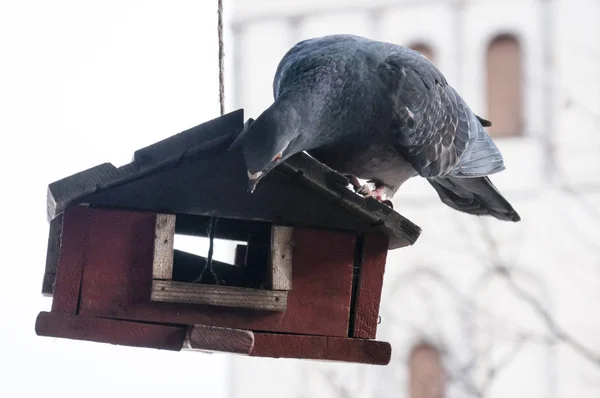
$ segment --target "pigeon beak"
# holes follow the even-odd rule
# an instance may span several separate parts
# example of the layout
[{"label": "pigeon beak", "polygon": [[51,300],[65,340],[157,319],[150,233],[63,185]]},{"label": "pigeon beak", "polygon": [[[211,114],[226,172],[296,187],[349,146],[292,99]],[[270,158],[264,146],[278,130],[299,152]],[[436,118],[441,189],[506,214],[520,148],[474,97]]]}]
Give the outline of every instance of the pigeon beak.
[{"label": "pigeon beak", "polygon": [[248,192],[253,193],[256,187],[256,186],[262,177],[264,173],[260,171],[255,173],[251,173],[248,169],[247,173],[249,181],[248,182]]}]

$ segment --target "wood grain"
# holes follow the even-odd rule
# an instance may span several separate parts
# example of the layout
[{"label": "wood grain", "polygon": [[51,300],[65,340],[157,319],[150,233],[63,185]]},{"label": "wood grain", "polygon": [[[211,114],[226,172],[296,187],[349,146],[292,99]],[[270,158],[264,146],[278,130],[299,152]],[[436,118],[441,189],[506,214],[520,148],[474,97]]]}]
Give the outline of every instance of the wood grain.
[{"label": "wood grain", "polygon": [[51,297],[53,293],[60,252],[60,248],[63,220],[63,214],[50,221],[47,248],[45,271],[42,286],[42,294],[47,297]]},{"label": "wood grain", "polygon": [[169,324],[200,324],[252,330],[337,336],[347,337],[349,316],[355,236],[345,232],[300,228],[294,228],[294,245],[293,290],[288,293],[287,308],[285,312],[265,311],[224,307],[157,302],[151,301],[152,272],[155,214],[93,208],[85,208],[89,218],[90,238],[95,243],[88,245],[86,252],[86,264],[83,274],[80,313],[84,315]]},{"label": "wood grain", "polygon": [[120,345],[178,351],[182,349],[186,331],[185,327],[179,327],[132,322],[126,321],[68,314],[63,314],[47,312],[40,312],[36,320],[35,329],[37,335],[44,336],[78,340],[82,340]]},{"label": "wood grain", "polygon": [[254,335],[252,331],[237,329],[212,326],[202,325],[193,325],[189,328],[184,346],[185,348],[214,351],[229,352],[243,354],[250,354],[254,345]]},{"label": "wood grain", "polygon": [[387,365],[391,358],[391,347],[389,343],[380,341],[322,336],[316,336],[284,334],[258,333],[254,332],[254,347],[250,355],[262,357],[308,359],[324,360],[382,365]]},{"label": "wood grain", "polygon": [[173,250],[175,231],[176,216],[168,214],[157,214],[156,217],[154,245],[153,262],[153,278],[157,279],[172,280],[173,268],[174,252]]},{"label": "wood grain", "polygon": [[355,337],[372,339],[376,338],[380,304],[387,254],[388,240],[387,236],[383,235],[370,234],[364,237],[362,259],[353,316],[354,322],[354,326],[351,332],[351,337]]},{"label": "wood grain", "polygon": [[293,227],[273,226],[272,229],[271,252],[271,267],[269,275],[270,285],[271,289],[276,290],[292,290],[293,237]]},{"label": "wood grain", "polygon": [[85,259],[85,251],[87,243],[89,220],[89,213],[87,207],[77,206],[72,206],[67,208],[64,214],[62,237],[59,259],[57,267],[56,280],[53,294],[52,307],[52,312],[63,312],[75,314],[78,310],[78,303],[83,270]]},{"label": "wood grain", "polygon": [[152,301],[177,303],[188,304],[200,304],[224,307],[245,308],[269,311],[285,311],[287,303],[287,292],[270,290],[245,288],[229,286],[209,285],[194,283],[185,283],[181,282],[153,280],[152,284],[151,297]]}]

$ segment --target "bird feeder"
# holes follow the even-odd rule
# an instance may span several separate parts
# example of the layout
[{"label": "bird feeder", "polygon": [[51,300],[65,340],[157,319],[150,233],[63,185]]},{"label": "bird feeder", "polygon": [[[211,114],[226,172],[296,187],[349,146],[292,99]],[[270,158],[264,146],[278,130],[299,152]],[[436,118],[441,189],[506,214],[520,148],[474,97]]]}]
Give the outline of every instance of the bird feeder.
[{"label": "bird feeder", "polygon": [[[253,356],[317,359],[387,365],[392,351],[389,343],[376,340],[379,307],[387,251],[413,244],[421,233],[418,227],[387,206],[372,198],[365,198],[348,189],[348,179],[304,153],[289,158],[264,178],[254,193],[247,192],[246,170],[241,150],[229,148],[244,126],[243,110],[235,111],[136,151],[132,162],[118,168],[108,162],[49,184],[48,191],[49,240],[42,294],[52,297],[51,310],[39,313],[36,323],[37,335],[159,349],[223,351]],[[214,260],[210,250],[205,257],[175,249],[173,243],[177,234],[236,241],[235,258],[230,263]]]}]

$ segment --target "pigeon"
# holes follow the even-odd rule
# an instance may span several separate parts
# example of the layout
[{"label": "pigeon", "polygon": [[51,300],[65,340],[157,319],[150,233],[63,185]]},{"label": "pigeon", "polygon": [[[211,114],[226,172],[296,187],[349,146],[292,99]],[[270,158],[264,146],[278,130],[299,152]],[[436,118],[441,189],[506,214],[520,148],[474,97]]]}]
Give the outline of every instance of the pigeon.
[{"label": "pigeon", "polygon": [[[403,46],[349,34],[336,34],[300,41],[289,50],[280,61],[273,80],[273,103],[254,120],[246,125],[233,145],[241,145],[247,169],[249,190],[253,192],[261,179],[289,157],[304,152],[348,178],[357,193],[372,197],[391,205],[391,200],[404,182],[419,175],[431,184],[444,204],[458,211],[479,216],[491,216],[501,220],[517,222],[520,216],[487,177],[505,169],[501,153],[484,128],[492,123],[475,114],[437,68],[419,52]],[[368,180],[361,186],[358,179]]]}]

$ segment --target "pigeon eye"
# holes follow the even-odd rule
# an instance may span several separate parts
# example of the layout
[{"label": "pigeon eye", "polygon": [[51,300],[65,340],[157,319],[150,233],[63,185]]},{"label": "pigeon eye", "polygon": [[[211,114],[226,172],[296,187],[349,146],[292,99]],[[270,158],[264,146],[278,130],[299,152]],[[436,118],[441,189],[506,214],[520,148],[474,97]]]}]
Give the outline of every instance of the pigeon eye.
[{"label": "pigeon eye", "polygon": [[272,162],[274,162],[282,158],[282,153],[277,154],[273,159]]}]

